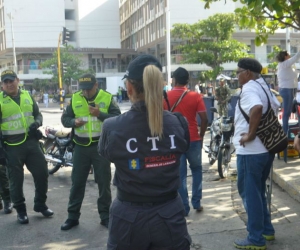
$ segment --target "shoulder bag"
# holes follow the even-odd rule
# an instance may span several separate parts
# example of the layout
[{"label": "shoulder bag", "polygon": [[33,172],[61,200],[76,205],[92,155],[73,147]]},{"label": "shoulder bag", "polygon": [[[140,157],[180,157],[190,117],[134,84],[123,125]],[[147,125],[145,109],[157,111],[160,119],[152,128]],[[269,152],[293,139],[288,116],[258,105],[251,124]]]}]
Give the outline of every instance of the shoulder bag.
[{"label": "shoulder bag", "polygon": [[[262,142],[263,144],[270,153],[277,153],[281,152],[287,148],[288,144],[288,139],[285,133],[284,132],[282,127],[278,120],[278,118],[275,114],[273,109],[271,107],[270,100],[268,95],[264,88],[262,87],[260,83],[257,82],[261,87],[265,93],[268,99],[268,107],[266,113],[262,115],[261,120],[257,129],[256,134]],[[238,105],[244,117],[249,124],[249,118],[242,108],[241,109],[240,101],[239,99],[238,104]]]}]

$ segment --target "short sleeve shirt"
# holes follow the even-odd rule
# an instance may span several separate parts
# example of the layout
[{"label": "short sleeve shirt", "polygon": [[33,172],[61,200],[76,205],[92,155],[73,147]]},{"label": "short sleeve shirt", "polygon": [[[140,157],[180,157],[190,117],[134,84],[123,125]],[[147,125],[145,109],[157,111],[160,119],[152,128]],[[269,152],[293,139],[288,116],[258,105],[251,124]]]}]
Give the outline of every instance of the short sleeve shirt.
[{"label": "short sleeve shirt", "polygon": [[[259,84],[260,83],[268,94],[272,107],[274,106],[273,102],[274,102],[269,89],[262,78],[261,78],[256,81],[251,80],[245,84],[244,84],[241,96],[240,97],[240,104],[245,113],[249,116],[251,110],[254,106],[258,105],[263,106],[263,111],[262,109],[263,115],[267,111],[268,105],[268,100],[266,95]],[[241,134],[249,132],[249,125],[242,114],[237,103],[235,113],[235,130],[233,139],[233,143],[236,149],[236,153],[242,155],[259,154],[263,153],[268,152],[264,146],[259,138],[257,137],[252,141],[245,143],[245,146],[241,146],[239,142],[241,138]]]},{"label": "short sleeve shirt", "polygon": [[[198,126],[196,117],[198,113],[202,112],[206,112],[206,107],[202,97],[200,94],[193,91],[189,91],[183,98],[173,111],[174,112],[180,112],[187,119],[189,126],[190,137],[190,141],[196,141],[201,140],[200,136],[198,132]],[[167,92],[167,94],[169,102],[171,109],[174,104],[175,104],[182,94],[183,92],[187,90],[187,88],[185,87],[174,87],[172,90]],[[168,111],[168,107],[165,101],[164,103],[164,109]]]}]

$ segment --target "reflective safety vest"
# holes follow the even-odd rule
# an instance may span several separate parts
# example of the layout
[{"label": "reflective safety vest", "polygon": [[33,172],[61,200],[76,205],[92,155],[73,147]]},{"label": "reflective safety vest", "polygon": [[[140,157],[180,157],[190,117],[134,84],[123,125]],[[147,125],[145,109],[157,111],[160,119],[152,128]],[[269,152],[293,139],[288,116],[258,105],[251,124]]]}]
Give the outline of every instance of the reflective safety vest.
[{"label": "reflective safety vest", "polygon": [[[82,90],[73,94],[72,99],[72,108],[75,115],[75,119],[79,118],[87,122],[83,126],[74,128],[74,142],[79,145],[84,146],[89,146],[93,142],[97,142],[100,136],[102,128],[102,122],[96,117],[90,115],[89,110],[89,105],[82,93]],[[112,99],[112,95],[110,93],[100,90],[97,95],[93,102],[94,104],[99,106],[99,110],[103,113],[107,113]]]},{"label": "reflective safety vest", "polygon": [[8,96],[4,96],[3,91],[0,95],[0,101],[2,117],[1,128],[2,134],[5,140],[4,142],[9,145],[17,145],[21,144],[26,140],[28,133],[28,129],[30,125],[34,122],[33,109],[33,101],[30,95],[27,91],[22,90],[20,93],[20,106],[13,100]]}]

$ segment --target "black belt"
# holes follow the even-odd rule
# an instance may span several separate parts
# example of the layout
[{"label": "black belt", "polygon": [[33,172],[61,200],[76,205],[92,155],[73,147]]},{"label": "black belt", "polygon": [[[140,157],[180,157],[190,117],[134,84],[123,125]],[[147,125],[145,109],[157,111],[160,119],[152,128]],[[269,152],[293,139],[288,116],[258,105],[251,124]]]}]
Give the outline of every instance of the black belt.
[{"label": "black belt", "polygon": [[143,196],[131,194],[119,189],[117,189],[117,197],[121,202],[125,202],[137,205],[140,204],[139,206],[143,206],[145,204],[150,204],[157,205],[162,204],[169,201],[174,199],[178,196],[178,192],[177,191],[173,191],[169,193],[161,195],[155,196],[150,196],[152,197],[147,196]]},{"label": "black belt", "polygon": [[159,202],[132,202],[122,201],[120,199],[120,203],[121,202],[125,205],[134,206],[146,206],[144,207],[154,206],[161,205],[170,201],[170,200]]}]

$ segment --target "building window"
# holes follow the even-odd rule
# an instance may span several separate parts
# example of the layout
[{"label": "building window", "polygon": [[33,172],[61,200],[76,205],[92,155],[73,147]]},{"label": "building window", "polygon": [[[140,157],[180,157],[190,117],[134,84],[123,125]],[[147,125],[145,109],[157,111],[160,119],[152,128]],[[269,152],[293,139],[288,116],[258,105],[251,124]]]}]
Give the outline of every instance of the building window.
[{"label": "building window", "polygon": [[65,20],[75,20],[75,10],[65,10]]}]

